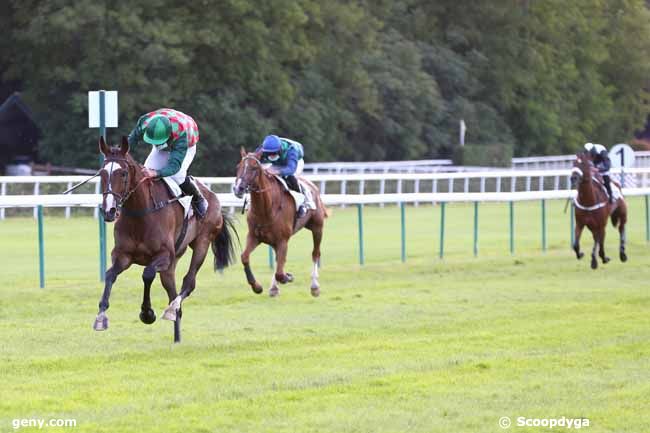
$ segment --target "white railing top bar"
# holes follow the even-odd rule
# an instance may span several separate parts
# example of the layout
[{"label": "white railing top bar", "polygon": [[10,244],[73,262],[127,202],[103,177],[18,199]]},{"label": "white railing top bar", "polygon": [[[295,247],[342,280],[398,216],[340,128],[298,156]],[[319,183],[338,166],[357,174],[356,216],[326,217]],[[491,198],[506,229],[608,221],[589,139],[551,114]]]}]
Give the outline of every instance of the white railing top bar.
[{"label": "white railing top bar", "polygon": [[[479,178],[545,177],[570,176],[570,169],[534,170],[515,170],[508,169],[496,171],[433,173],[385,173],[309,174],[303,176],[313,182],[326,181],[361,181],[384,180],[433,180]],[[80,182],[88,178],[84,176],[0,176],[0,183],[30,183],[55,183]],[[208,184],[232,184],[236,177],[198,177],[201,182]],[[625,174],[650,174],[650,167],[637,167],[624,169]],[[611,173],[620,173],[621,169],[612,169]],[[93,179],[88,183],[96,183],[100,180]]]},{"label": "white railing top bar", "polygon": [[[571,198],[576,195],[576,190],[553,190],[548,191],[469,193],[424,193],[348,195],[344,194],[327,194],[322,196],[323,202],[327,205],[354,204],[377,204],[427,202],[497,202],[524,201],[548,199],[562,199]],[[101,203],[102,196],[98,194],[78,194],[74,195],[10,195],[0,196],[0,208],[15,207],[33,207],[39,205],[46,207],[64,207],[68,206],[95,207]],[[243,199],[239,199],[229,192],[222,194],[217,194],[222,206],[226,207],[243,205]],[[650,188],[626,188],[623,194],[627,196],[646,195],[650,194]]]}]

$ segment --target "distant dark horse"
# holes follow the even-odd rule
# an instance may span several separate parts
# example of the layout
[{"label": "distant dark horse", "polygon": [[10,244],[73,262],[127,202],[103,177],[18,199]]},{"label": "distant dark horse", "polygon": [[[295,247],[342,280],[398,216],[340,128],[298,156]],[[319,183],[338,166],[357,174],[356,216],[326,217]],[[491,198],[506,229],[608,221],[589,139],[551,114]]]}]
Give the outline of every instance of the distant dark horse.
[{"label": "distant dark horse", "polygon": [[255,293],[260,294],[263,290],[261,285],[256,281],[250,266],[250,254],[262,242],[272,246],[276,252],[277,260],[276,268],[269,292],[271,297],[279,294],[278,282],[282,284],[293,281],[293,275],[284,272],[287,254],[289,238],[299,230],[304,227],[312,231],[313,243],[312,257],[313,265],[311,277],[311,294],[316,297],[321,293],[318,278],[318,270],[320,255],[320,247],[323,231],[324,221],[328,214],[321,200],[317,187],[312,183],[304,179],[300,179],[311,191],[317,209],[308,211],[305,216],[298,220],[295,219],[296,205],[290,194],[273,175],[267,172],[259,160],[260,155],[253,153],[246,153],[242,148],[241,153],[242,158],[237,168],[237,175],[233,189],[234,194],[241,199],[246,192],[250,192],[250,208],[247,215],[248,231],[245,249],[241,256],[248,282]]},{"label": "distant dark horse", "polygon": [[[110,147],[100,138],[100,151],[106,157],[101,172],[101,179],[103,199],[101,211],[106,221],[111,222],[118,216],[114,229],[115,246],[111,253],[112,265],[106,272],[104,290],[99,305],[99,311],[94,324],[94,329],[100,331],[108,328],[108,319],[106,312],[112,287],[118,275],[134,263],[145,267],[142,276],[144,284],[143,302],[141,306],[140,319],[144,324],[152,324],[156,319],[150,300],[150,289],[157,271],[171,303],[164,311],[163,318],[174,321],[174,342],[181,342],[181,302],[191,294],[195,287],[197,273],[203,262],[211,245],[215,256],[214,267],[220,270],[234,262],[233,232],[237,235],[231,221],[222,211],[217,196],[204,186],[198,185],[209,203],[207,215],[202,221],[193,217],[184,225],[184,208],[173,200],[163,181],[144,181],[142,167],[131,157],[127,140],[123,137],[121,147]],[[184,254],[189,244],[193,251],[189,271],[184,277],[180,295],[176,292],[175,269],[179,258]]]},{"label": "distant dark horse", "polygon": [[571,179],[573,186],[577,184],[578,194],[574,200],[575,212],[575,237],[573,248],[579,260],[585,255],[580,251],[579,241],[583,229],[586,225],[592,233],[595,242],[592,250],[591,261],[591,269],[596,269],[598,265],[596,254],[597,249],[603,263],[607,263],[610,259],[605,254],[604,245],[607,221],[610,214],[613,227],[618,227],[620,235],[620,259],[623,263],[628,259],[624,249],[626,240],[625,227],[627,220],[627,207],[623,197],[618,198],[614,203],[610,204],[601,178],[591,159],[589,153],[584,152],[577,155],[572,171]]}]

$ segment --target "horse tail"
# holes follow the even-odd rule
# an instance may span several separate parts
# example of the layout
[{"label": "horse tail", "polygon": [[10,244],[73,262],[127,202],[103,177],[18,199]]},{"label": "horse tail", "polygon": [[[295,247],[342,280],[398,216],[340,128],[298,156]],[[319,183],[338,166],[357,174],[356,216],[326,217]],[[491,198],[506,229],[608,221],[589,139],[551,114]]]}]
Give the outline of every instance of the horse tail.
[{"label": "horse tail", "polygon": [[239,236],[234,225],[234,218],[226,214],[222,210],[223,224],[221,231],[212,243],[212,249],[214,256],[214,270],[217,271],[222,272],[224,268],[236,262],[235,245],[235,236],[237,240],[237,244],[240,244]]},{"label": "horse tail", "polygon": [[327,218],[331,216],[333,212],[333,210],[323,205],[324,211],[324,218]]}]

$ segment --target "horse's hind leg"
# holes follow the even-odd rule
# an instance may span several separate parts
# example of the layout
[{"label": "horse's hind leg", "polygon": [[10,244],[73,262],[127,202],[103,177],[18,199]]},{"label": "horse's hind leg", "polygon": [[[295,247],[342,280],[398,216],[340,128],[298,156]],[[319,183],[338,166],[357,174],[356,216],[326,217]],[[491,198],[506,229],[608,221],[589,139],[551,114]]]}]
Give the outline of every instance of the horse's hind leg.
[{"label": "horse's hind leg", "polygon": [[618,227],[620,236],[620,240],[619,255],[622,262],[627,262],[627,256],[625,251],[626,239],[626,232],[625,228],[627,219],[626,210],[619,208],[619,210],[621,213],[619,216],[619,225]]},{"label": "horse's hind leg", "polygon": [[207,236],[196,241],[191,245],[193,250],[189,269],[186,275],[184,276],[180,294],[181,302],[191,294],[195,288],[196,284],[196,276],[204,261],[209,249],[211,241]]},{"label": "horse's hind leg", "polygon": [[271,286],[269,290],[269,295],[273,297],[279,294],[278,282],[284,284],[293,281],[293,275],[284,272],[284,267],[286,262],[288,247],[288,240],[281,240],[275,246],[276,258],[276,268],[275,273],[272,279]]},{"label": "horse's hind leg", "polygon": [[246,246],[244,250],[241,255],[241,260],[243,265],[247,280],[253,291],[257,294],[261,294],[263,290],[262,286],[256,280],[250,266],[250,255],[255,248],[259,245],[259,241],[256,237],[252,235],[249,228],[249,231],[246,241]]},{"label": "horse's hind leg", "polygon": [[131,263],[131,258],[126,255],[119,255],[113,251],[112,256],[112,266],[105,272],[105,286],[99,305],[99,310],[93,326],[94,330],[99,331],[107,330],[109,321],[105,312],[109,307],[109,300],[112,287],[118,275],[129,267]]},{"label": "horse's hind leg", "polygon": [[605,255],[604,246],[605,242],[606,226],[604,226],[598,231],[599,233],[599,255],[603,263],[604,264],[608,263],[611,259]]},{"label": "horse's hind leg", "polygon": [[313,247],[312,254],[312,262],[313,266],[311,276],[311,292],[312,296],[317,297],[320,295],[320,287],[318,279],[319,277],[320,253],[320,246],[322,238],[322,231],[323,227],[321,226],[312,228]]},{"label": "horse's hind leg", "polygon": [[583,258],[584,254],[584,253],[580,251],[580,239],[584,226],[585,225],[579,222],[576,222],[576,225],[574,231],[574,238],[573,249],[576,255],[577,259],[579,259]]}]

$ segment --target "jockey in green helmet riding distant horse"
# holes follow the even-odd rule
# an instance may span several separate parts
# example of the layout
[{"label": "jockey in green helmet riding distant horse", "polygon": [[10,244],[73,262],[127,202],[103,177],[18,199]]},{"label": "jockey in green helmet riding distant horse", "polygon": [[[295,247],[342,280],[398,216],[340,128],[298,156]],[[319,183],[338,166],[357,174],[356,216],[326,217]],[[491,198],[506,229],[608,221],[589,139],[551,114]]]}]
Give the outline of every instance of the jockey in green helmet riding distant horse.
[{"label": "jockey in green helmet riding distant horse", "polygon": [[[304,166],[304,149],[301,143],[285,138],[278,137],[277,135],[268,135],[264,139],[261,145],[257,148],[256,153],[261,153],[262,157],[260,159],[262,163],[271,164],[270,172],[280,176],[285,180],[289,188],[303,195],[296,176],[302,173]],[[298,206],[297,213],[298,218],[302,218],[307,212],[306,194],[303,200]]]},{"label": "jockey in green helmet riding distant horse", "polygon": [[167,108],[162,108],[141,116],[132,132],[128,136],[129,145],[133,146],[142,138],[144,142],[152,145],[152,149],[144,164],[145,168],[145,176],[151,178],[171,178],[186,195],[192,196],[192,204],[198,217],[202,218],[206,215],[208,204],[192,177],[187,175],[188,170],[196,154],[199,133],[197,125],[193,118],[179,111]]}]

